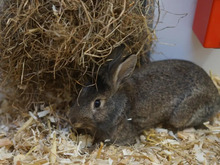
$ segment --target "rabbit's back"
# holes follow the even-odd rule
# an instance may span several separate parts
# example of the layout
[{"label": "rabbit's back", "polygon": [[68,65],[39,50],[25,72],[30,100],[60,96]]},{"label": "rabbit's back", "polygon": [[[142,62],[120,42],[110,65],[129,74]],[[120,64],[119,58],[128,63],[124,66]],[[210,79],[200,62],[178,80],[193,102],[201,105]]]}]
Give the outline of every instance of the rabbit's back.
[{"label": "rabbit's back", "polygon": [[198,66],[190,62],[182,60],[166,60],[164,61],[159,61],[148,64],[142,68],[135,71],[131,78],[124,87],[130,97],[131,107],[131,111],[128,111],[128,116],[132,118],[135,126],[140,130],[153,127],[160,123],[166,123],[177,128],[182,128],[199,125],[203,122],[211,117],[219,108],[220,100],[218,92],[212,81],[206,72]]}]

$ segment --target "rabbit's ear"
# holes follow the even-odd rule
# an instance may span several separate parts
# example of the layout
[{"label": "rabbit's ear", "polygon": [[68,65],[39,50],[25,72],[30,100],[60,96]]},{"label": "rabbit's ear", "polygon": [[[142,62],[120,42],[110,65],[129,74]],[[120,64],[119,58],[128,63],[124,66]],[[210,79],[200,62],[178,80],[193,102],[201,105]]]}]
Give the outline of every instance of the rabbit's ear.
[{"label": "rabbit's ear", "polygon": [[113,61],[118,61],[116,60],[121,59],[122,56],[125,48],[125,46],[126,45],[122,44],[121,45],[117,47],[114,49],[113,50],[109,56],[108,55],[107,61],[112,61],[110,63],[115,63]]},{"label": "rabbit's ear", "polygon": [[[99,76],[108,80],[109,76],[109,75],[105,73],[109,73],[110,70],[113,70],[111,69],[116,67],[115,66],[120,64],[123,54],[125,48],[125,44],[124,46],[123,44],[119,46],[115,48],[114,48],[110,55],[108,56],[104,65],[100,68],[99,72]],[[110,83],[111,85],[111,82]]]},{"label": "rabbit's ear", "polygon": [[110,72],[112,80],[111,81],[114,88],[116,90],[118,89],[120,85],[123,81],[124,80],[130,76],[135,68],[137,61],[137,56],[135,55],[131,55],[127,58],[124,61],[118,65],[114,65],[111,67],[115,67],[117,68],[112,68],[113,70],[113,72]]}]

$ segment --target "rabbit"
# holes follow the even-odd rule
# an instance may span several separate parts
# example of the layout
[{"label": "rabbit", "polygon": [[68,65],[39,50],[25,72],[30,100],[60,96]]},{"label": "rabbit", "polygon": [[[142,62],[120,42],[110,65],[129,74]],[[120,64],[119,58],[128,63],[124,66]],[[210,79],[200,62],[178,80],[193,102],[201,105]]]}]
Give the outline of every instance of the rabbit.
[{"label": "rabbit", "polygon": [[215,114],[220,110],[220,96],[217,89],[208,75],[202,68],[191,62],[183,60],[167,60],[151,62],[136,69],[137,56],[133,55],[123,58],[123,48],[122,46],[115,49],[113,54],[118,55],[103,67],[98,76],[96,85],[90,85],[83,87],[75,104],[70,109],[69,117],[75,129],[85,130],[94,136],[94,144],[103,141],[109,144],[113,143],[117,145],[130,145],[136,142],[136,136],[148,129],[153,128],[161,124],[167,125],[179,130],[189,127],[197,127],[202,126],[203,122],[211,120]]}]

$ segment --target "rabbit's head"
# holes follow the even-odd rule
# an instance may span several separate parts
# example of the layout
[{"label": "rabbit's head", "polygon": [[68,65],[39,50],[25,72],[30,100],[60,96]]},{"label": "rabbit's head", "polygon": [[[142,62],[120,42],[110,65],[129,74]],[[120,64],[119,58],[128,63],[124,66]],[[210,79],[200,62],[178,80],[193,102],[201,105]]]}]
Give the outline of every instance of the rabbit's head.
[{"label": "rabbit's head", "polygon": [[80,130],[84,129],[93,134],[106,134],[110,133],[110,131],[115,129],[115,127],[120,120],[125,107],[127,99],[124,93],[118,90],[123,86],[123,82],[131,75],[135,67],[137,60],[136,55],[131,55],[124,59],[122,59],[123,48],[119,47],[114,50],[112,54],[118,57],[114,57],[107,65],[103,67],[98,76],[96,85],[88,85],[87,87],[83,87],[80,92],[77,100],[75,104],[71,109],[70,114],[70,118],[72,123],[75,128]]}]

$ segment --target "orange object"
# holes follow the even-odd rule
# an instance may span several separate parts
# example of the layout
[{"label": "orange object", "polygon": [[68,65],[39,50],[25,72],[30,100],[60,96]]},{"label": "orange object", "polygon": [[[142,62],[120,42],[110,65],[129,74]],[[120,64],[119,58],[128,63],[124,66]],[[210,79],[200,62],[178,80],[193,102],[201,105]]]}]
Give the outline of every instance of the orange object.
[{"label": "orange object", "polygon": [[196,35],[204,47],[209,48],[220,48],[220,0],[198,0],[194,20],[193,26],[193,30]]}]

